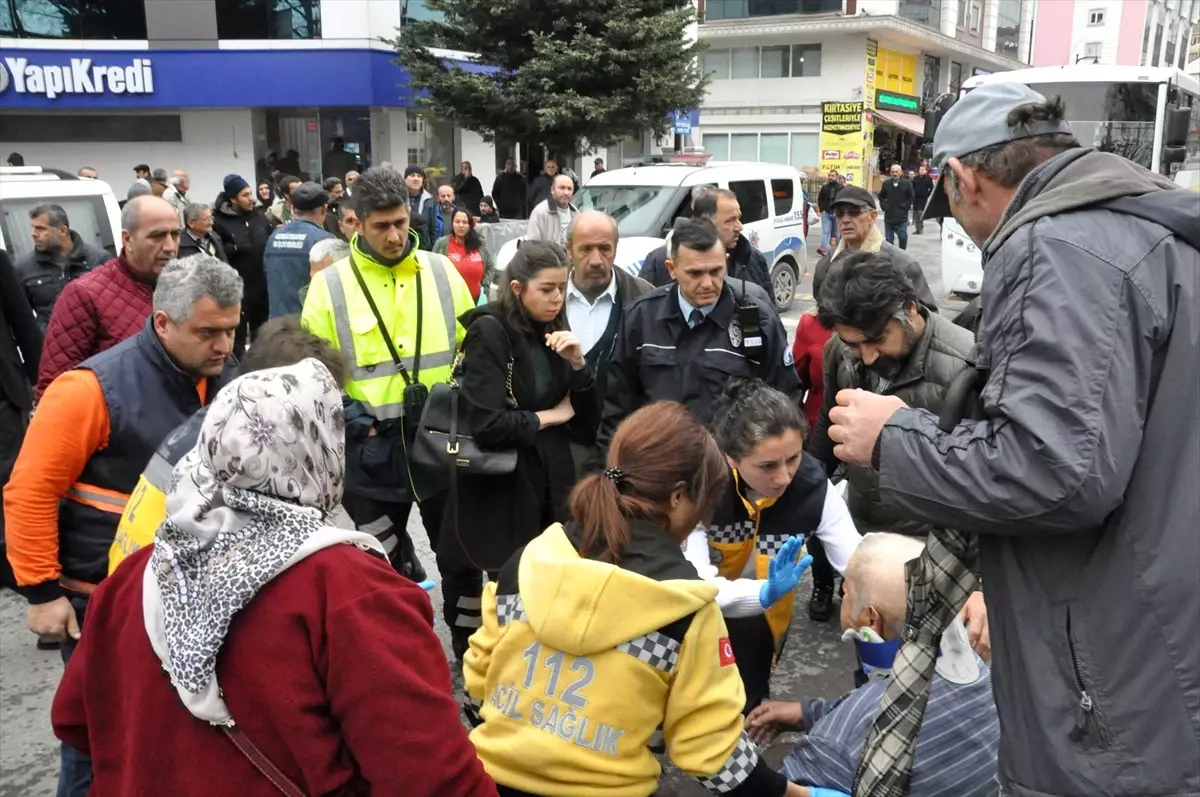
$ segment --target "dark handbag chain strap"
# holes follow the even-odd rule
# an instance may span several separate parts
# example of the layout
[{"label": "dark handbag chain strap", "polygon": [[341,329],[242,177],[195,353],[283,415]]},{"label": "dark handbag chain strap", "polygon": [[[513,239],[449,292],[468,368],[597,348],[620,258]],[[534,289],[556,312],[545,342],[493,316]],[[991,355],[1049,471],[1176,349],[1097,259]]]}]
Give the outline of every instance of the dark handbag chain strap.
[{"label": "dark handbag chain strap", "polygon": [[422,281],[419,268],[416,274],[417,286],[417,311],[416,315],[417,327],[415,345],[413,373],[411,377],[405,368],[375,302],[357,266],[352,252],[349,260],[352,271],[374,315],[380,333],[407,387],[416,383],[419,377],[423,326],[423,298]]},{"label": "dark handbag chain strap", "polygon": [[288,797],[307,797],[306,793],[280,770],[236,725],[221,725],[222,729],[235,746],[257,770],[273,784],[279,792]]}]

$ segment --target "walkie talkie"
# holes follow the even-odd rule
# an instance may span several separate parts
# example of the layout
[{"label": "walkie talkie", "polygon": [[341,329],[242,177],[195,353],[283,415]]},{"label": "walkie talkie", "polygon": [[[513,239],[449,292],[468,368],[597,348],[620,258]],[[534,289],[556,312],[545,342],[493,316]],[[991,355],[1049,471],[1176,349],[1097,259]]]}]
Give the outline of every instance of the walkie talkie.
[{"label": "walkie talkie", "polygon": [[757,352],[764,344],[758,308],[753,302],[747,299],[746,292],[746,281],[742,280],[742,291],[737,303],[736,315],[741,334],[741,348],[748,352]]}]

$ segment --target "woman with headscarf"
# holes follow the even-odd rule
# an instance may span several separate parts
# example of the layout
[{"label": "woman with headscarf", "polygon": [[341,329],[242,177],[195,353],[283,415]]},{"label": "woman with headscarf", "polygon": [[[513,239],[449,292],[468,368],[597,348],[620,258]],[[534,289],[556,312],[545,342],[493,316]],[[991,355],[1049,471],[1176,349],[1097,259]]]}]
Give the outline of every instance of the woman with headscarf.
[{"label": "woman with headscarf", "polygon": [[344,480],[344,419],[338,385],[323,364],[307,358],[296,365],[248,373],[228,385],[211,404],[195,448],[178,463],[155,544],[132,555],[91,597],[85,632],[55,698],[51,719],[57,736],[94,760],[93,796],[167,793],[175,797],[313,795],[403,795],[410,797],[496,795],[458,718],[445,657],[432,628],[432,605],[419,587],[393,572],[373,536],[328,526],[328,514],[341,499]]}]

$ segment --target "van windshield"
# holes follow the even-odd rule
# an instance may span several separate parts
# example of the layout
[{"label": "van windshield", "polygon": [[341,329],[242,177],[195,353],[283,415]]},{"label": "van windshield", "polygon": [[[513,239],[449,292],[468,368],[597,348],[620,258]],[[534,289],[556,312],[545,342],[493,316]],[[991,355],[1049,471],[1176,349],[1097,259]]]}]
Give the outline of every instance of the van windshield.
[{"label": "van windshield", "polygon": [[663,231],[661,225],[664,212],[675,200],[681,189],[676,186],[589,186],[581,188],[575,203],[579,210],[600,210],[606,212],[617,221],[619,233],[623,237],[662,237]]}]

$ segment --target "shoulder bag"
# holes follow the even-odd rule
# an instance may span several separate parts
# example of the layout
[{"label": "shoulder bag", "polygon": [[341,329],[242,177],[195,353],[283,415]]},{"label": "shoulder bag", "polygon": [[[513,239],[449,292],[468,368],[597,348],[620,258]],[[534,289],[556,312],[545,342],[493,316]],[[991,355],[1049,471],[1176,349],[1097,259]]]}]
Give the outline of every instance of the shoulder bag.
[{"label": "shoulder bag", "polygon": [[[506,475],[515,471],[517,459],[516,448],[494,449],[481,447],[471,432],[465,405],[461,400],[461,377],[464,352],[460,350],[453,363],[450,377],[447,382],[434,385],[425,404],[412,450],[412,464],[421,468],[432,478],[437,474],[439,485],[442,489],[449,487],[457,474],[464,473],[483,475]],[[507,334],[497,322],[505,339],[508,351],[506,370],[506,400],[511,410],[518,406],[512,391],[514,361],[511,342]]]}]

